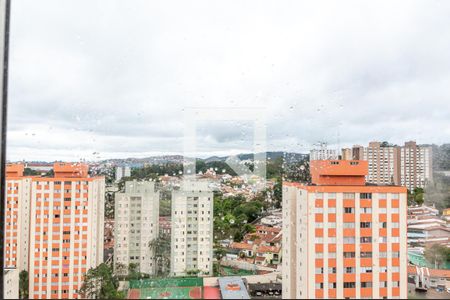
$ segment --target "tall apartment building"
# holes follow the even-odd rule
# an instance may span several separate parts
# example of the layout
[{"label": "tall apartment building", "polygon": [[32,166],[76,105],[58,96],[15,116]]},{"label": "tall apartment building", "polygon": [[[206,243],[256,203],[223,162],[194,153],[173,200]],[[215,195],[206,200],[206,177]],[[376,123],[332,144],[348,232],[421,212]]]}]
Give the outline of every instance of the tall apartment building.
[{"label": "tall apartment building", "polygon": [[131,175],[131,168],[128,166],[122,167],[124,166],[118,166],[120,167],[116,167],[115,172],[115,179],[117,182],[121,180],[124,177],[130,177]]},{"label": "tall apartment building", "polygon": [[5,237],[5,254],[4,267],[9,268],[16,268],[20,271],[24,270],[28,270],[28,265],[30,220],[31,177],[24,177],[24,164],[8,164],[6,167],[6,182]]},{"label": "tall apartment building", "polygon": [[121,180],[123,176],[123,168],[121,167],[116,167],[115,172],[115,178],[117,182]]},{"label": "tall apartment building", "polygon": [[124,193],[115,193],[115,224],[114,235],[115,239],[114,252],[114,260],[115,270],[121,271],[120,265],[124,266],[121,274],[127,274],[129,263],[137,264],[140,273],[154,274],[155,269],[153,256],[153,249],[150,248],[150,242],[158,237],[159,233],[159,192],[155,190],[155,182],[140,182],[136,181],[126,181]]},{"label": "tall apartment building", "polygon": [[397,146],[385,145],[379,142],[370,142],[368,147],[358,146],[353,146],[352,151],[353,159],[360,160],[364,160],[368,161],[369,165],[368,175],[366,177],[367,182],[382,185],[392,185],[392,184],[405,186],[412,191],[416,187],[425,187],[426,183],[432,180],[432,147],[419,146],[414,142],[407,142],[401,147]]},{"label": "tall apartment building", "polygon": [[352,149],[348,148],[343,148],[341,151],[341,159],[344,160],[352,160],[353,158]]},{"label": "tall apartment building", "polygon": [[171,275],[176,276],[181,276],[185,275],[190,271],[198,270],[200,275],[211,275],[213,267],[213,193],[209,190],[207,181],[192,181],[184,180],[181,189],[172,193],[172,213],[171,218],[172,222],[171,237]]},{"label": "tall apartment building", "polygon": [[123,171],[124,177],[130,177],[131,175],[131,168],[129,166],[125,166],[124,169],[124,173]]},{"label": "tall apartment building", "polygon": [[314,149],[310,150],[310,161],[317,160],[321,160],[338,159],[338,155],[337,150],[333,149],[328,149],[326,143],[321,143]]},{"label": "tall apartment building", "polygon": [[400,161],[400,184],[407,187],[408,189],[412,190],[416,187],[425,187],[426,183],[432,180],[432,147],[424,146],[418,146],[415,142],[411,141],[405,143],[405,145],[399,149],[400,153],[399,155]]},{"label": "tall apartment building", "polygon": [[79,297],[77,290],[81,287],[84,275],[91,267],[95,267],[103,262],[104,198],[105,181],[103,177],[88,177],[88,166],[84,164],[54,163],[54,177],[38,177],[32,178],[31,195],[29,265],[29,297],[36,299],[70,299]]},{"label": "tall apartment building", "polygon": [[398,162],[398,147],[390,146],[384,146],[379,142],[370,142],[368,147],[363,148],[363,160],[367,160],[369,163],[369,167],[368,174],[366,178],[368,182],[380,185],[399,184],[398,179],[398,174],[399,170],[397,166]]},{"label": "tall apartment building", "polygon": [[283,188],[283,257],[282,276],[283,298],[407,298],[407,218],[406,214],[407,204],[406,188],[397,186],[382,186],[366,185],[365,180],[368,170],[368,163],[364,161],[311,161],[312,185],[302,185],[295,183],[284,183]]}]

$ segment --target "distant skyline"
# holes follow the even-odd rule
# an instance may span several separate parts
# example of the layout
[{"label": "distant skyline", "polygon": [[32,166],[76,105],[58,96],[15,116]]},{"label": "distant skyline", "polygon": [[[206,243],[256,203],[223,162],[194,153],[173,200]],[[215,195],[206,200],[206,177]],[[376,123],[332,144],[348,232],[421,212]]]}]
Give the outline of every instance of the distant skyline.
[{"label": "distant skyline", "polygon": [[[99,160],[113,158],[142,157],[169,154],[182,154],[184,127],[183,114],[186,107],[215,107],[220,115],[220,108],[239,107],[253,107],[266,110],[267,150],[306,153],[318,142],[325,141],[332,148],[350,147],[354,144],[366,145],[372,140],[387,141],[401,145],[406,141],[414,140],[419,144],[441,144],[450,142],[450,2],[408,1],[385,2],[361,1],[315,3],[248,1],[241,3],[206,1],[186,2],[182,1],[152,2],[135,0],[132,4],[121,1],[95,2],[89,1],[25,0],[12,3],[9,92],[8,145],[7,155],[9,160]],[[199,158],[252,152],[252,128],[249,122],[222,122],[201,123],[198,132]]]}]

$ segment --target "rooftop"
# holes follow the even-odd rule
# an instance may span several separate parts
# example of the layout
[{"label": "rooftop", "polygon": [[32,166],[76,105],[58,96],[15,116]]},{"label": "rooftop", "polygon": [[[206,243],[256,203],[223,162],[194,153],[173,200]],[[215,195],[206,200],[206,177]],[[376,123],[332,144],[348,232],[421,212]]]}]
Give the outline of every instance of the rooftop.
[{"label": "rooftop", "polygon": [[257,248],[256,252],[261,253],[279,253],[281,249],[279,248],[281,247],[271,246],[266,246],[262,245]]},{"label": "rooftop", "polygon": [[309,192],[334,192],[338,193],[341,192],[352,192],[365,193],[363,192],[372,193],[407,193],[407,187],[388,185],[327,185],[306,185],[301,183],[293,182],[283,182],[283,186],[292,187],[296,187],[300,189],[305,190]]},{"label": "rooftop", "polygon": [[232,244],[231,242],[230,248],[236,249],[247,250],[251,250],[253,249],[253,245],[251,244],[235,242],[233,242]]},{"label": "rooftop", "polygon": [[222,277],[218,278],[222,299],[250,299],[250,297],[243,281],[242,278],[238,277]]},{"label": "rooftop", "polygon": [[72,163],[56,162],[53,166],[54,173],[54,177],[63,178],[81,178],[88,177],[88,173],[89,167],[87,164],[79,163]]},{"label": "rooftop", "polygon": [[322,185],[365,185],[365,177],[368,173],[368,162],[361,160],[314,160],[310,162],[311,180],[313,184]]}]

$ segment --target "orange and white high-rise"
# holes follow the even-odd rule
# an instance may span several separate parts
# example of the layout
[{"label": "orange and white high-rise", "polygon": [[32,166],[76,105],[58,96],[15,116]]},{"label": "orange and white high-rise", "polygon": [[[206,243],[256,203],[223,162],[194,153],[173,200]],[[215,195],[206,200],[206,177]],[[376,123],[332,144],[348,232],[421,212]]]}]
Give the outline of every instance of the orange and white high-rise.
[{"label": "orange and white high-rise", "polygon": [[283,253],[282,278],[283,298],[407,298],[407,191],[405,187],[367,185],[365,180],[368,170],[368,161],[342,160],[311,161],[312,184],[284,183],[283,188]]},{"label": "orange and white high-rise", "polygon": [[19,271],[28,270],[29,233],[30,207],[31,185],[31,177],[23,177],[24,169],[24,164],[8,164],[6,168],[6,193],[5,226],[5,256],[4,267],[18,269]]},{"label": "orange and white high-rise", "polygon": [[44,299],[78,298],[77,290],[81,287],[84,275],[90,267],[94,267],[103,262],[104,198],[105,181],[103,177],[88,177],[88,165],[76,163],[54,163],[54,177],[31,177],[23,176],[23,165],[8,165],[7,170],[7,189],[6,236],[5,243],[6,257],[5,266],[15,267],[29,271],[29,298]]}]

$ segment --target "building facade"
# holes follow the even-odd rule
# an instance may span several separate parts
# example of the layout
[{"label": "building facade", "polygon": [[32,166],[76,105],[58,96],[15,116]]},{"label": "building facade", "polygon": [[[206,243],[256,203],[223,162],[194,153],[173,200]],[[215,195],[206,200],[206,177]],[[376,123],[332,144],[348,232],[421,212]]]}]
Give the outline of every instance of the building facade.
[{"label": "building facade", "polygon": [[24,270],[28,270],[29,238],[30,205],[31,187],[32,178],[24,176],[24,164],[8,164],[6,167],[6,182],[5,237],[5,256],[4,267],[9,268],[15,268],[20,271]]},{"label": "building facade", "polygon": [[115,178],[116,182],[118,182],[122,179],[124,175],[123,174],[123,168],[121,167],[116,167],[115,172]]},{"label": "building facade", "polygon": [[344,160],[352,160],[353,158],[353,154],[352,149],[348,148],[343,148],[341,151],[341,159]]},{"label": "building facade", "polygon": [[149,182],[127,181],[125,184],[125,189],[124,193],[115,193],[115,225],[114,234],[115,238],[114,253],[114,260],[115,270],[124,275],[128,273],[128,268],[129,264],[136,264],[139,271],[146,274],[154,274],[155,266],[153,250],[150,246],[151,242],[158,238],[159,230],[159,192],[155,190],[155,182]]},{"label": "building facade", "polygon": [[55,163],[53,168],[55,177],[37,177],[32,179],[31,193],[30,218],[29,279],[29,297],[35,299],[71,299],[80,297],[77,291],[81,287],[84,275],[91,267],[95,267],[103,262],[104,199],[105,187],[105,179],[101,177],[88,177],[88,166],[83,164]]},{"label": "building facade", "polygon": [[3,299],[19,299],[19,275],[20,271],[18,269],[14,268],[5,268],[1,271],[3,271],[3,278],[4,282],[3,287]]},{"label": "building facade", "polygon": [[362,160],[368,161],[368,174],[366,177],[367,182],[373,183],[379,185],[386,185],[399,184],[398,151],[398,147],[390,146],[384,146],[379,142],[370,142],[368,147],[363,148],[363,156]]},{"label": "building facade", "polygon": [[212,275],[213,266],[213,193],[209,190],[207,181],[187,181],[183,181],[182,188],[172,193],[172,214],[171,218],[172,222],[171,235],[171,275],[176,276],[182,276],[192,272],[197,272],[201,275]]},{"label": "building facade", "polygon": [[311,162],[312,185],[307,186],[294,183],[284,183],[283,188],[283,257],[282,276],[283,298],[407,298],[407,292],[407,199],[406,188],[395,186],[380,186],[366,185],[364,180],[368,170],[368,162],[351,160],[349,161],[319,161]]},{"label": "building facade", "polygon": [[418,146],[414,141],[407,142],[401,147],[378,142],[370,142],[368,147],[358,146],[353,146],[352,151],[353,160],[364,160],[368,161],[369,165],[368,173],[366,177],[367,182],[380,185],[398,185],[405,186],[412,191],[415,187],[424,188],[427,183],[432,180],[432,148],[427,146]]},{"label": "building facade", "polygon": [[400,185],[405,186],[412,191],[415,187],[424,188],[427,182],[432,181],[432,147],[418,146],[415,142],[411,141],[412,142],[406,142],[404,146],[399,149],[400,153]]},{"label": "building facade", "polygon": [[317,160],[323,160],[338,159],[338,154],[337,150],[333,149],[328,149],[326,143],[321,143],[314,149],[310,150],[310,161]]}]

